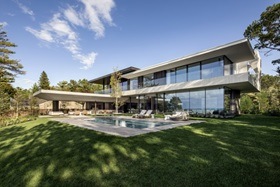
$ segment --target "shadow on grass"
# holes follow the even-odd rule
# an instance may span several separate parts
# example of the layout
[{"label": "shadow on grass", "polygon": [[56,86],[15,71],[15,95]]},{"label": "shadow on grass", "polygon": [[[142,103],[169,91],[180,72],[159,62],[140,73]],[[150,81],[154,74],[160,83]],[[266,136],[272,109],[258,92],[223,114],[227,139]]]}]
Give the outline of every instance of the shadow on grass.
[{"label": "shadow on grass", "polygon": [[210,119],[205,123],[182,127],[154,133],[128,138],[117,137],[52,121],[39,124],[27,130],[22,126],[0,129],[0,186],[6,186],[94,186],[147,186],[159,186],[212,185],[240,185],[275,186],[279,184],[280,149],[279,145],[280,129],[279,118],[271,118],[260,116],[245,116],[230,120]]}]

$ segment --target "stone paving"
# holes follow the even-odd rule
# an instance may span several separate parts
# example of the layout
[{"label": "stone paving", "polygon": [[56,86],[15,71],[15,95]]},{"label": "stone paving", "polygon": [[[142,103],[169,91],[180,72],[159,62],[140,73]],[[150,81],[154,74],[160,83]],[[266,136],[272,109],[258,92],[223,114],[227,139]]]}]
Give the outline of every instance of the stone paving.
[{"label": "stone paving", "polygon": [[[97,122],[88,121],[94,118],[92,117],[77,117],[73,118],[69,117],[64,117],[66,118],[52,118],[52,120],[70,124],[76,126],[84,128],[101,132],[113,135],[124,137],[130,137],[143,134],[169,129],[181,126],[189,125],[191,124],[204,122],[202,121],[195,120],[183,121],[174,121],[159,119],[155,119],[147,118],[149,119],[144,119],[145,120],[157,122],[172,122],[172,124],[168,125],[160,126],[151,128],[137,129],[125,127],[109,125],[96,123]],[[116,118],[122,118],[133,119],[129,117],[122,116],[120,117],[113,117]],[[143,120],[143,119],[138,119],[132,118],[136,120]]]}]

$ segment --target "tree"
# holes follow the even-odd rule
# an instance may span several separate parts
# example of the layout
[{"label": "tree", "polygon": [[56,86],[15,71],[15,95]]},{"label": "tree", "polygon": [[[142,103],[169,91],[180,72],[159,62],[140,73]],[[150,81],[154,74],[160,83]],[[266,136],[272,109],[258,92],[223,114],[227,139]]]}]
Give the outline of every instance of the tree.
[{"label": "tree", "polygon": [[43,71],[40,76],[39,81],[39,85],[40,89],[50,89],[50,82],[47,75],[45,71]]},{"label": "tree", "polygon": [[73,92],[78,91],[78,85],[77,81],[71,79],[68,84],[68,87],[69,91]]},{"label": "tree", "polygon": [[9,111],[10,107],[10,98],[8,94],[1,89],[0,90],[0,126],[1,124],[1,120],[3,115],[4,115]]},{"label": "tree", "polygon": [[[259,20],[256,20],[251,23],[247,28],[244,33],[244,36],[250,39],[250,40],[255,39],[257,42],[254,47],[257,49],[269,49],[269,51],[265,54],[267,54],[273,50],[280,51],[280,3],[267,7],[266,9],[261,15]],[[275,59],[277,60],[272,61],[273,65],[280,64],[280,59]],[[280,67],[278,66],[276,71],[280,74]]]},{"label": "tree", "polygon": [[64,91],[68,91],[69,89],[68,88],[68,84],[70,84],[66,81],[61,81],[57,83],[57,88],[60,90]]},{"label": "tree", "polygon": [[38,83],[34,83],[31,89],[32,94],[38,91],[39,91],[39,88],[37,84]]},{"label": "tree", "polygon": [[254,107],[253,105],[253,101],[251,99],[248,95],[243,95],[241,98],[240,102],[241,108],[242,113],[251,113]]},{"label": "tree", "polygon": [[120,99],[122,95],[121,84],[120,86],[121,78],[121,73],[116,69],[118,68],[114,68],[114,72],[111,75],[110,81],[111,91],[111,96],[115,98],[115,103],[114,101],[115,109],[115,113],[118,113],[118,110],[121,105],[123,105],[123,103]]},{"label": "tree", "polygon": [[22,109],[28,108],[29,104],[29,98],[30,92],[28,90],[17,87],[16,90],[16,92],[13,98],[12,102],[14,105],[14,107],[16,112],[16,116],[18,119],[19,115],[19,111]]},{"label": "tree", "polygon": [[18,60],[14,60],[9,58],[9,55],[14,54],[15,52],[7,48],[13,47],[17,47],[15,46],[17,45],[11,42],[7,39],[7,34],[4,30],[3,32],[3,25],[0,25],[0,82],[4,82],[9,83],[14,82],[14,79],[17,74],[24,74],[26,73],[22,70],[23,68],[22,64],[20,64]]}]

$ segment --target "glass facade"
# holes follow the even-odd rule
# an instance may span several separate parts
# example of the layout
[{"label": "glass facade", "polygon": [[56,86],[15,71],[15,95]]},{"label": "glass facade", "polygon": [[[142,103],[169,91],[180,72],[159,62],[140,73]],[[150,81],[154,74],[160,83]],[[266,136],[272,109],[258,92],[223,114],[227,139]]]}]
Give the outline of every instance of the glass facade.
[{"label": "glass facade", "polygon": [[202,79],[207,79],[216,77],[225,75],[224,74],[224,67],[223,60],[220,58],[215,58],[217,59],[213,59],[206,61],[202,62],[201,67],[201,71]]},{"label": "glass facade", "polygon": [[206,92],[206,113],[208,114],[212,114],[214,110],[215,111],[220,111],[224,110],[224,89],[207,89]]},{"label": "glass facade", "polygon": [[144,76],[143,77],[143,86],[146,87],[150,87],[154,86],[154,74],[149,74]]},{"label": "glass facade", "polygon": [[187,66],[184,66],[176,68],[176,83],[185,82],[187,81]]},{"label": "glass facade", "polygon": [[205,90],[201,90],[197,91],[190,91],[190,113],[206,114],[205,113]]},{"label": "glass facade", "polygon": [[167,84],[171,84],[176,83],[176,70],[174,69],[169,69],[171,70],[167,70]]},{"label": "glass facade", "polygon": [[188,65],[188,81],[196,80],[200,79],[200,63],[196,63],[194,64]]},{"label": "glass facade", "polygon": [[[214,58],[178,67],[149,74],[130,79],[130,80],[123,79],[121,85],[123,91],[130,90],[134,90],[148,87],[152,87],[161,85],[165,85],[184,82],[197,80],[202,79],[208,79],[221,76],[227,75],[231,75],[235,73],[234,71],[233,64],[226,56],[222,56]],[[103,93],[110,93],[109,79],[104,79],[103,86]]]},{"label": "glass facade", "polygon": [[133,78],[135,79],[130,79],[130,90],[133,90],[138,89],[138,78]]},{"label": "glass facade", "polygon": [[190,91],[169,93],[163,94],[165,93],[157,94],[154,98],[154,102],[153,106],[149,106],[152,105],[147,96],[136,97],[141,99],[139,101],[141,109],[152,109],[158,112],[170,113],[176,111],[188,111],[194,114],[200,114],[204,115],[213,113],[213,111],[217,111],[228,110],[227,105],[228,107],[228,94],[225,93],[229,92],[223,88],[218,88],[214,89],[213,88],[209,89],[193,90]]}]

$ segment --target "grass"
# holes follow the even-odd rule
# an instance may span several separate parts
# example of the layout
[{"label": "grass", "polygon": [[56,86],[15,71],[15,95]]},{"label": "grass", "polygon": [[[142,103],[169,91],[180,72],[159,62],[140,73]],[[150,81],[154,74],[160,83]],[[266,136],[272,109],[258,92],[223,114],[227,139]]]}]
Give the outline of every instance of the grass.
[{"label": "grass", "polygon": [[260,116],[246,115],[229,120],[221,119],[204,119],[205,123],[197,124],[129,138],[117,137],[52,121],[48,119],[42,119],[0,129],[0,186],[136,186],[259,186],[278,186],[280,182],[280,118]]}]

